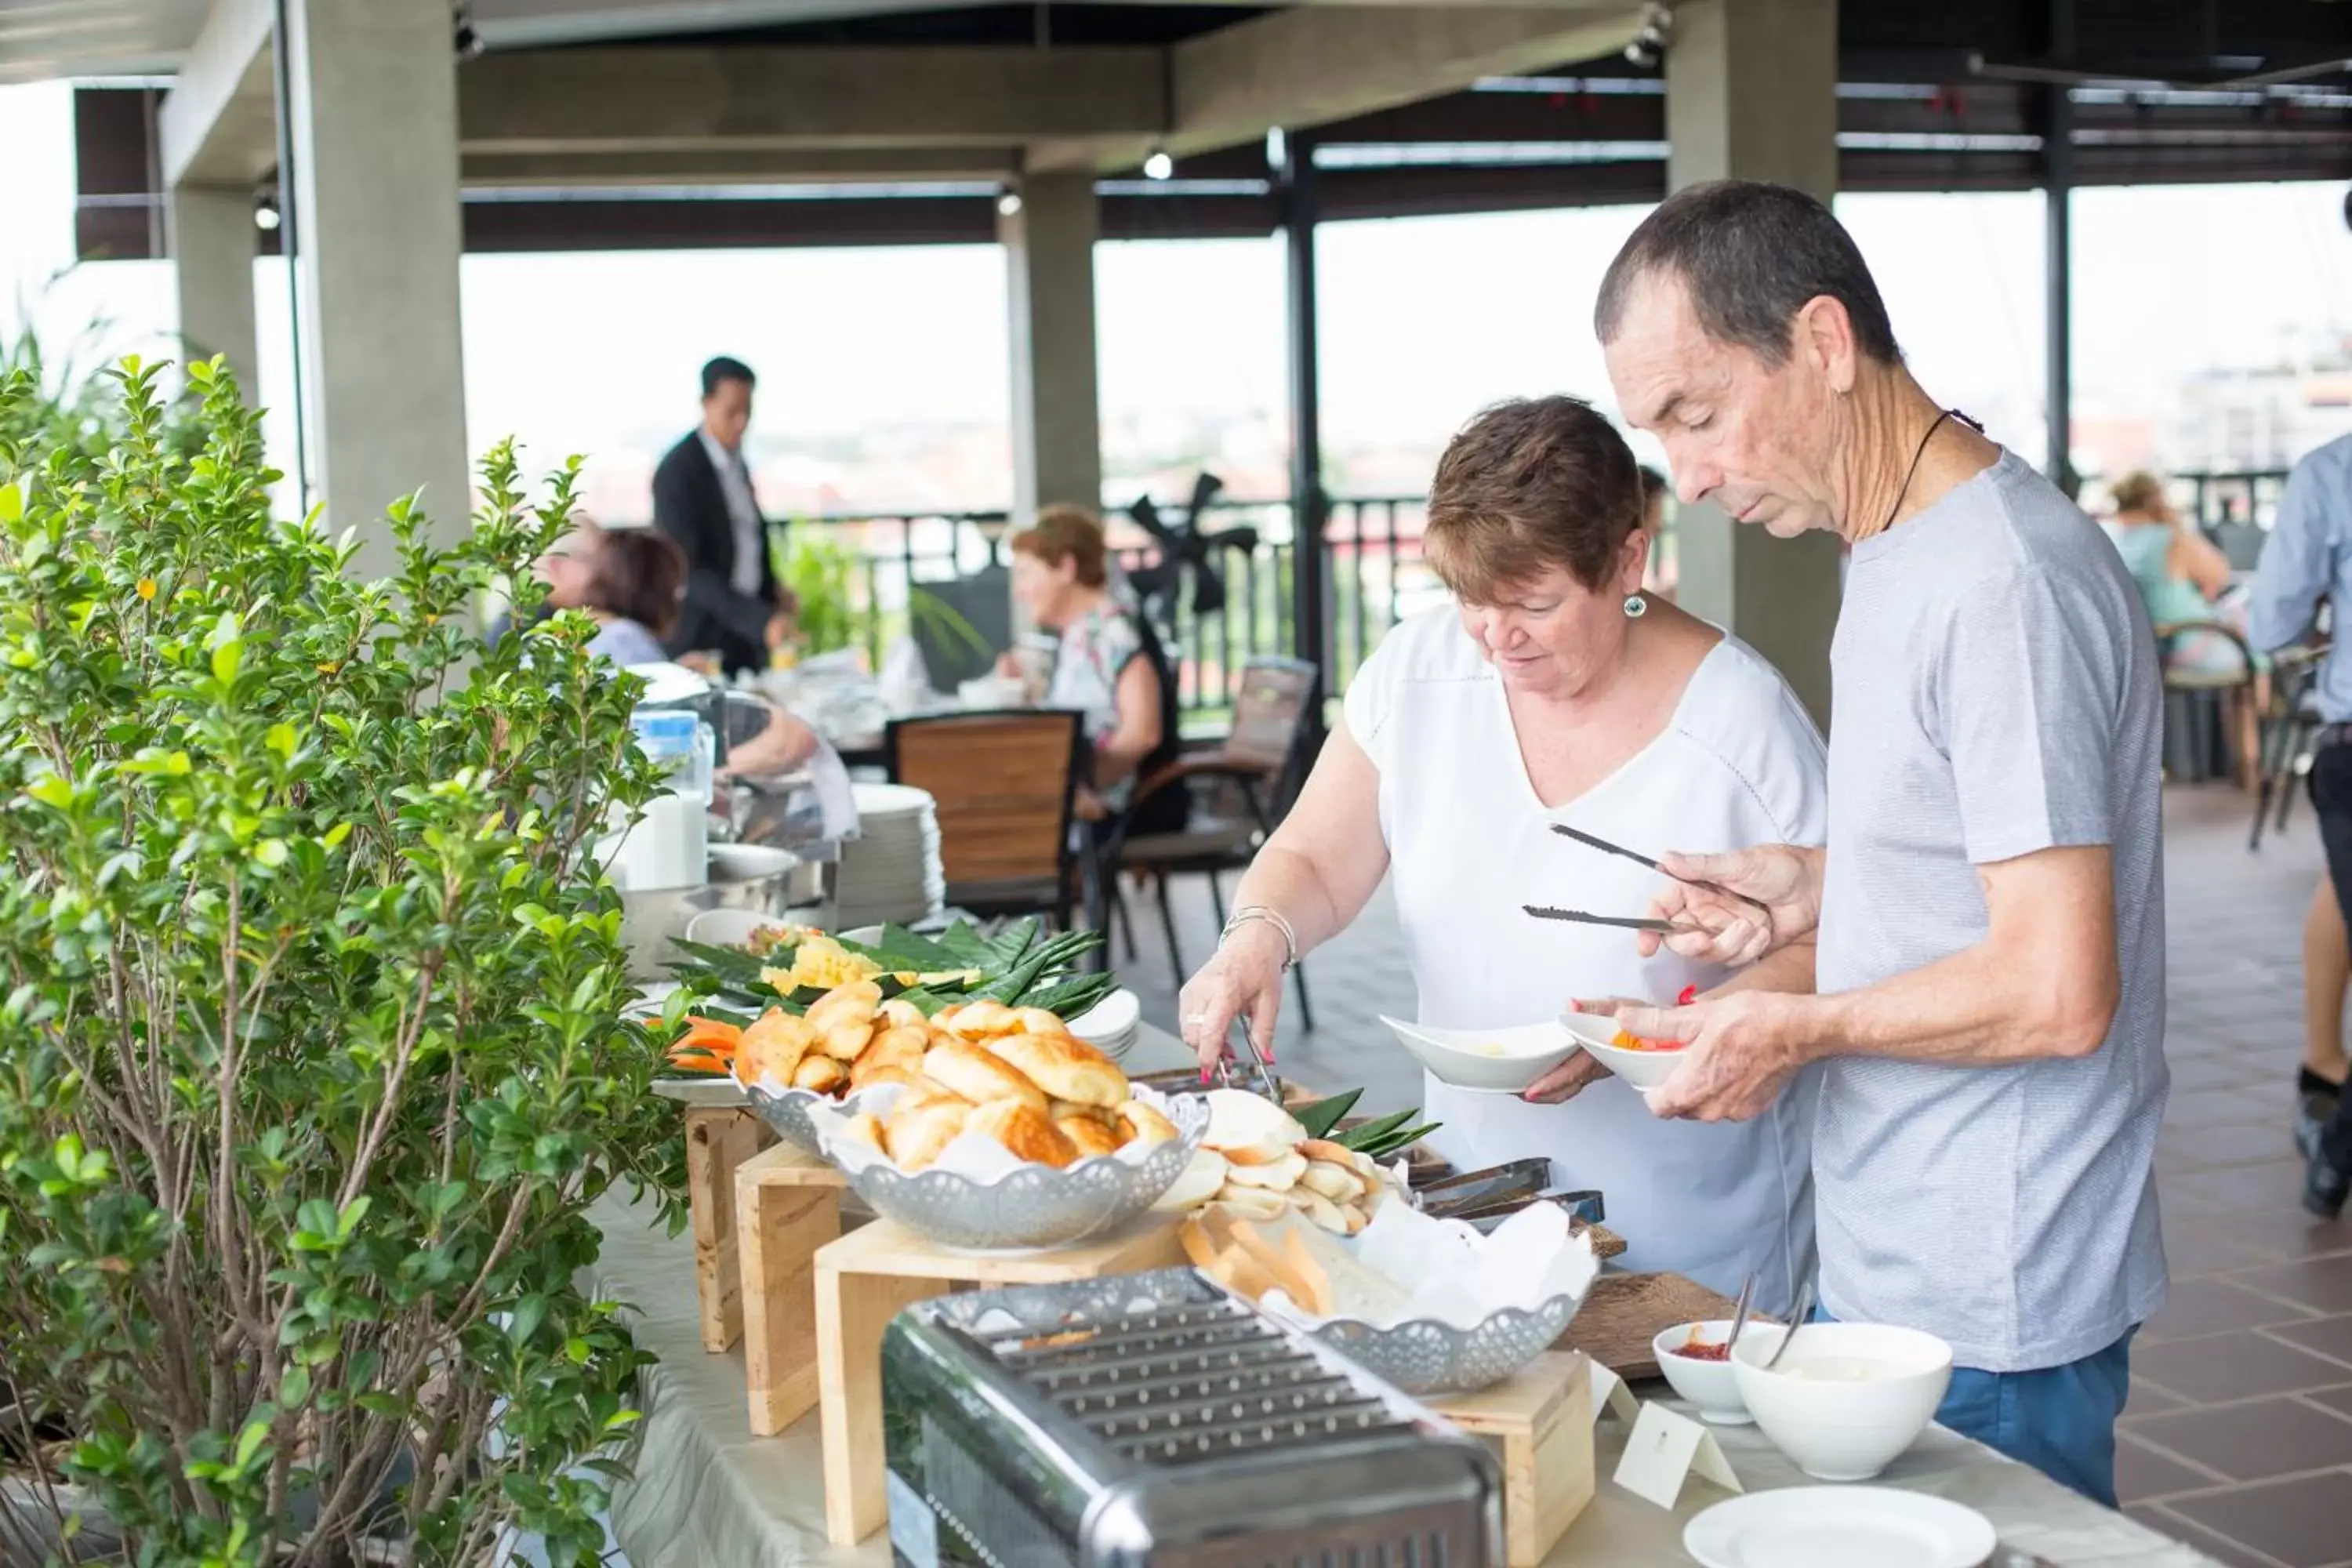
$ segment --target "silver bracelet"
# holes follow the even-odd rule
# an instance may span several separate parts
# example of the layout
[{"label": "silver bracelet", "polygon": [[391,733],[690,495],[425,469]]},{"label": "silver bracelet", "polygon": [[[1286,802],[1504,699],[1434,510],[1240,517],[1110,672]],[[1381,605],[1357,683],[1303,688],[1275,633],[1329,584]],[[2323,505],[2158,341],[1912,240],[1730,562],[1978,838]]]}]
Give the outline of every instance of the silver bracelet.
[{"label": "silver bracelet", "polygon": [[1283,965],[1285,973],[1295,968],[1298,959],[1298,947],[1295,931],[1289,921],[1276,910],[1261,905],[1237,907],[1220,932],[1220,945],[1243,925],[1255,921],[1272,924],[1283,937],[1286,946],[1286,956]]}]

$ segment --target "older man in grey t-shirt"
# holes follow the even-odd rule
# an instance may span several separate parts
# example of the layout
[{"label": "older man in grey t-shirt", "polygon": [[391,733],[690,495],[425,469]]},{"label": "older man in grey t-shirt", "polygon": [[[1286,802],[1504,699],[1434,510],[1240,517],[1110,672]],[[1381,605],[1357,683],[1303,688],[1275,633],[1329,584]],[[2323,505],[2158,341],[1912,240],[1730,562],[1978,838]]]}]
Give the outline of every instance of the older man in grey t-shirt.
[{"label": "older man in grey t-shirt", "polygon": [[2158,668],[2147,616],[2114,548],[2067,498],[1956,414],[1937,408],[1904,368],[1883,303],[1853,241],[1817,201],[1785,188],[1729,181],[1676,194],[1638,228],[1607,274],[1595,317],[1621,406],[1665,444],[1680,490],[1783,536],[1829,528],[1853,547],[1833,649],[1828,844],[1666,861],[1668,872],[1727,886],[1751,903],[1675,883],[1655,909],[1690,930],[1664,940],[1678,952],[1730,963],[1813,943],[1818,995],[1740,992],[1675,1010],[1626,1009],[1633,1033],[1690,1042],[1674,1077],[1651,1098],[1657,1114],[1719,1120],[1757,1115],[1808,1062],[1823,1062],[1813,1152],[1822,1303],[1828,1315],[1924,1328],[1951,1343],[1958,1369],[1939,1418],[2113,1507],[2114,1424],[2126,1395],[2129,1338],[2163,1300],[2166,1277],[2151,1169],[2166,1093]]}]

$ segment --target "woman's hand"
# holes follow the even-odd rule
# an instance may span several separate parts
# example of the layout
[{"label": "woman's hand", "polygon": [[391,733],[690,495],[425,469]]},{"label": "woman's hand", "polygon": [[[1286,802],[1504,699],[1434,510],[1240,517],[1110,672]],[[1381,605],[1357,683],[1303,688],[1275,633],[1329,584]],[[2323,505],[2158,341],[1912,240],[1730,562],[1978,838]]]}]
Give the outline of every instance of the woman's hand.
[{"label": "woman's hand", "polygon": [[1672,881],[1651,901],[1649,915],[1689,929],[1668,933],[1643,931],[1636,936],[1636,949],[1643,957],[1654,956],[1662,945],[1684,958],[1727,966],[1745,965],[1811,934],[1818,924],[1821,900],[1822,850],[1776,844],[1715,855],[1666,855],[1660,865],[1671,877],[1717,884],[1735,898],[1682,880]]},{"label": "woman's hand", "polygon": [[[1578,1048],[1558,1068],[1538,1079],[1521,1094],[1524,1100],[1537,1103],[1561,1103],[1573,1098],[1591,1083],[1614,1074],[1591,1053]],[[1570,998],[1567,1005],[1570,1011],[1599,1016],[1615,1016],[1621,1008],[1646,1006],[1645,1003],[1631,998]]]},{"label": "woman's hand", "polygon": [[1226,1054],[1230,1026],[1237,1017],[1247,1017],[1251,1038],[1261,1056],[1271,1065],[1286,946],[1281,933],[1270,921],[1244,921],[1222,942],[1216,953],[1182,987],[1179,1000],[1180,1031],[1186,1045],[1194,1050],[1205,1078]]}]

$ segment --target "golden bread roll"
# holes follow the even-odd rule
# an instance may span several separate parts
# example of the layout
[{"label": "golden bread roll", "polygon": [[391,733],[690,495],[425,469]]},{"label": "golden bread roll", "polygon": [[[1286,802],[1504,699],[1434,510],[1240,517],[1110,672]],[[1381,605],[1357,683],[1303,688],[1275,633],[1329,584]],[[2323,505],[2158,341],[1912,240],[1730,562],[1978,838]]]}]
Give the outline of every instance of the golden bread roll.
[{"label": "golden bread roll", "polygon": [[1117,1114],[1120,1124],[1130,1138],[1146,1142],[1171,1141],[1179,1137],[1176,1128],[1155,1108],[1140,1100],[1129,1100],[1118,1106]]},{"label": "golden bread roll", "polygon": [[1234,1161],[1228,1152],[1229,1170],[1228,1184],[1286,1192],[1295,1187],[1306,1170],[1307,1162],[1303,1157],[1292,1152],[1278,1162],[1258,1164],[1250,1164]]},{"label": "golden bread roll", "polygon": [[901,997],[894,997],[881,1004],[879,1011],[883,1026],[887,1028],[911,1026],[920,1028],[928,1023],[919,1008]]},{"label": "golden bread roll", "polygon": [[959,1036],[974,1038],[1011,1032],[1017,1026],[1014,1012],[1000,1001],[983,998],[941,1013],[935,1021]]},{"label": "golden bread roll", "polygon": [[1048,1010],[1034,1007],[1023,1007],[1014,1011],[1015,1032],[1056,1036],[1067,1036],[1067,1026],[1061,1017]]},{"label": "golden bread roll", "polygon": [[918,1076],[914,1085],[898,1097],[890,1111],[891,1118],[906,1114],[933,1104],[945,1102],[961,1105],[968,1111],[974,1104],[949,1089],[926,1077]]},{"label": "golden bread roll", "polygon": [[896,1107],[885,1127],[886,1148],[892,1161],[904,1172],[917,1172],[934,1163],[941,1151],[958,1136],[976,1112],[970,1103],[950,1096],[919,1101],[912,1110]]},{"label": "golden bread roll", "polygon": [[771,1008],[743,1032],[738,1044],[734,1065],[735,1077],[743,1083],[773,1082],[789,1086],[801,1059],[815,1040],[815,1032],[808,1026],[805,1018],[779,1008]]},{"label": "golden bread roll", "polygon": [[853,1086],[862,1087],[885,1068],[899,1068],[910,1075],[919,1074],[929,1037],[926,1030],[918,1026],[901,1026],[878,1030],[853,1064],[850,1076]]},{"label": "golden bread roll", "polygon": [[1279,1219],[1289,1208],[1281,1194],[1257,1188],[1237,1185],[1228,1182],[1217,1190],[1213,1200],[1229,1207],[1239,1216],[1260,1221]]},{"label": "golden bread roll", "polygon": [[992,1138],[1020,1160],[1065,1168],[1079,1158],[1079,1150],[1066,1132],[1046,1118],[1041,1106],[1013,1099],[1001,1099],[983,1105],[970,1114],[963,1129]]},{"label": "golden bread roll", "polygon": [[985,1046],[1051,1097],[1077,1104],[1117,1107],[1129,1097],[1126,1076],[1097,1049],[1067,1036],[1019,1033],[987,1038]]},{"label": "golden bread roll", "polygon": [[884,1136],[882,1123],[870,1113],[861,1112],[850,1119],[844,1128],[840,1137],[844,1142],[859,1143],[870,1147],[878,1152],[884,1152]]},{"label": "golden bread roll", "polygon": [[850,1022],[870,1022],[882,1001],[880,986],[868,979],[838,984],[809,1006],[806,1014],[811,1026],[821,1035],[838,1025]]},{"label": "golden bread roll", "polygon": [[828,1056],[814,1053],[803,1058],[795,1068],[792,1080],[794,1087],[827,1094],[849,1086],[848,1068],[841,1062]]},{"label": "golden bread roll", "polygon": [[1068,1117],[1080,1116],[1091,1118],[1100,1122],[1108,1129],[1116,1123],[1114,1109],[1061,1100],[1048,1096],[1048,1116],[1057,1122]]},{"label": "golden bread roll", "polygon": [[1010,1098],[1030,1106],[1044,1119],[1047,1099],[1039,1087],[1009,1064],[982,1047],[957,1038],[932,1045],[923,1058],[924,1074],[978,1105]]},{"label": "golden bread roll", "polygon": [[845,1064],[855,1061],[865,1050],[876,1032],[873,1019],[839,1020],[819,1035],[815,1049]]},{"label": "golden bread roll", "polygon": [[898,1085],[911,1089],[925,1082],[920,1074],[919,1064],[910,1067],[891,1062],[875,1068],[853,1067],[851,1070],[851,1086],[853,1089],[861,1089],[887,1085]]},{"label": "golden bread roll", "polygon": [[1055,1119],[1055,1123],[1078,1150],[1080,1158],[1114,1154],[1120,1145],[1119,1140],[1097,1119],[1087,1116],[1071,1116]]}]

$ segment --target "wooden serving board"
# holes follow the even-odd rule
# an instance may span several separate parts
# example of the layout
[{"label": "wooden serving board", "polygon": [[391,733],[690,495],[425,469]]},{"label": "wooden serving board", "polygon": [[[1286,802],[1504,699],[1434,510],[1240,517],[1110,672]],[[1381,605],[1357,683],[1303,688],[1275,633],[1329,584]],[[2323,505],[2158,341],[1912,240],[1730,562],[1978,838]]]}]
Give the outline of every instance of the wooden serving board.
[{"label": "wooden serving board", "polygon": [[[1652,1342],[1660,1331],[1687,1321],[1732,1317],[1736,1302],[1685,1277],[1669,1273],[1602,1273],[1555,1348],[1580,1350],[1629,1382],[1661,1376]],[[1762,1315],[1751,1315],[1751,1321],[1766,1321]]]}]

